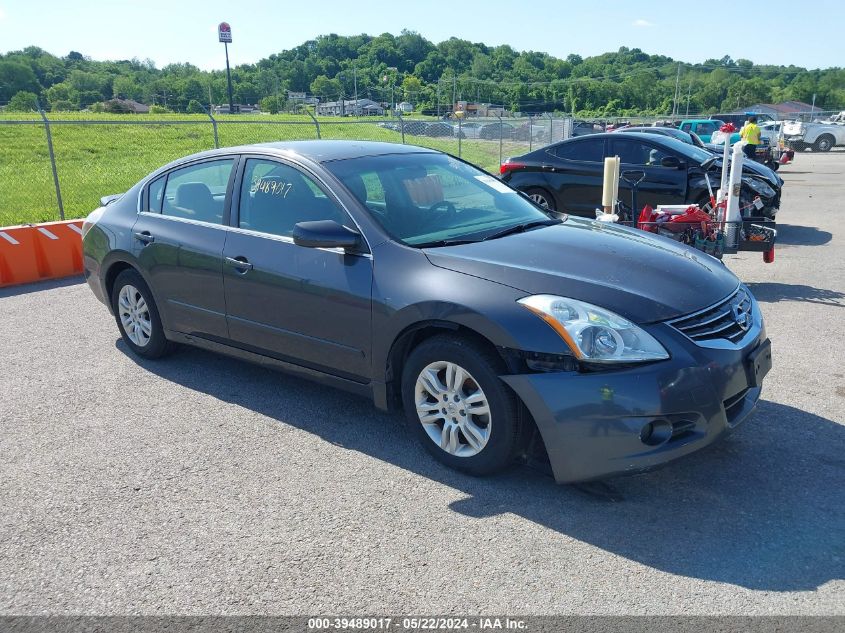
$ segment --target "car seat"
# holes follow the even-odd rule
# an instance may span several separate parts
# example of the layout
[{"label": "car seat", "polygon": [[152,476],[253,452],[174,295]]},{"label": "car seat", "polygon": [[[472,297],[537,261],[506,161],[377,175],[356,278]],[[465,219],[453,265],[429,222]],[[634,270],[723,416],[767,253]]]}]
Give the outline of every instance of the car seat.
[{"label": "car seat", "polygon": [[177,187],[173,204],[166,207],[165,212],[170,215],[208,222],[220,223],[222,219],[222,209],[219,209],[208,186],[200,182],[186,182]]}]

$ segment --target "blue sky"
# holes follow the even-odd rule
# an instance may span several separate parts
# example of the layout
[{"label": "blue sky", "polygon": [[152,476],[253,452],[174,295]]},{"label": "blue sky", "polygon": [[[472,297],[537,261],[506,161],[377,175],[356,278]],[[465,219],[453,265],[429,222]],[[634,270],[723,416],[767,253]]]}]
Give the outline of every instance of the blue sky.
[{"label": "blue sky", "polygon": [[[766,2],[721,2],[713,0],[700,4],[647,0],[594,2],[487,0],[483,2],[399,1],[380,3],[351,0],[288,1],[186,0],[0,0],[0,52],[35,44],[59,56],[75,50],[95,59],[151,58],[160,67],[168,63],[186,61],[205,69],[224,67],[223,46],[217,43],[215,24],[225,20],[232,25],[234,42],[230,49],[232,64],[253,62],[322,34],[397,33],[404,28],[416,31],[435,43],[454,36],[491,45],[508,44],[519,50],[538,50],[560,57],[575,53],[585,57],[627,46],[693,63],[728,55],[761,63],[788,64],[814,68],[845,65],[845,14],[841,0],[816,0],[805,7],[794,0],[770,0]],[[732,14],[736,27],[721,39],[718,18]],[[751,38],[739,31],[739,24],[753,24],[757,34]],[[740,17],[740,10],[753,7],[753,18]]]}]

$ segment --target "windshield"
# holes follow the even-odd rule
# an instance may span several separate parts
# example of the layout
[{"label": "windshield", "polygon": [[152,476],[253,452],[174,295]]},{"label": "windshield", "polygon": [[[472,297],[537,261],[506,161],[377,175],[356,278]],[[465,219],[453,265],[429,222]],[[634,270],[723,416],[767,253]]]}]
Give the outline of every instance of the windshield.
[{"label": "windshield", "polygon": [[395,239],[407,245],[421,247],[461,241],[476,241],[497,236],[507,229],[529,225],[557,222],[514,190],[489,174],[447,155],[438,153],[414,153],[363,157],[326,162],[324,166],[342,182],[380,225]]}]

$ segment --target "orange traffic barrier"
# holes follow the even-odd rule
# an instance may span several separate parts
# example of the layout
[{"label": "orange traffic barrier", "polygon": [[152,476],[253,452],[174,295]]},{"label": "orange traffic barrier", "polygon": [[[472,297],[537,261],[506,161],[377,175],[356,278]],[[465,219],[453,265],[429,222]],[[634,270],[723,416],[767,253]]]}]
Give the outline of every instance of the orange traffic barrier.
[{"label": "orange traffic barrier", "polygon": [[34,282],[49,279],[54,279],[81,274],[83,269],[82,264],[81,220],[75,220],[32,225],[28,225],[0,228],[0,287]]}]

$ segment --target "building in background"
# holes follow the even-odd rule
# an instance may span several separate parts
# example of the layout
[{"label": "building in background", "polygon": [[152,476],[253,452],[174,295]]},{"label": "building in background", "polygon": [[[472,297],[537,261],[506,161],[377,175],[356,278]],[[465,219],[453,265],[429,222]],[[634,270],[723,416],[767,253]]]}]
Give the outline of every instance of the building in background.
[{"label": "building in background", "polygon": [[316,114],[323,116],[382,116],[385,112],[384,108],[376,102],[369,99],[360,99],[356,100],[330,101],[316,105]]},{"label": "building in background", "polygon": [[816,113],[821,113],[821,109],[805,102],[797,101],[787,101],[776,104],[759,103],[748,106],[744,108],[735,110],[731,113],[742,114],[749,112],[760,114],[767,114],[778,120],[794,118],[796,115]]}]

